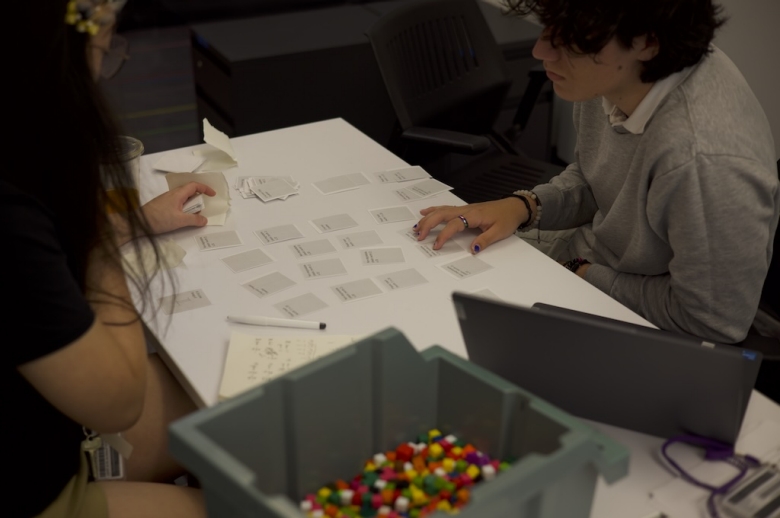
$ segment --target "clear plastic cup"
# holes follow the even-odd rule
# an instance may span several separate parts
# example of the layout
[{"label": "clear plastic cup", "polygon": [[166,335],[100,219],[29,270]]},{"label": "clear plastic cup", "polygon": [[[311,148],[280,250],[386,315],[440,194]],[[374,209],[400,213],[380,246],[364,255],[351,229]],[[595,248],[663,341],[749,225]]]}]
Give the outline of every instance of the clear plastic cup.
[{"label": "clear plastic cup", "polygon": [[140,196],[139,192],[140,178],[140,158],[144,151],[144,147],[141,141],[133,137],[127,136],[119,136],[120,145],[119,156],[129,174],[122,185],[115,185],[112,179],[106,179],[106,193],[109,199],[108,213],[123,212],[126,210],[126,199],[130,200],[132,205],[131,210],[140,206]]}]

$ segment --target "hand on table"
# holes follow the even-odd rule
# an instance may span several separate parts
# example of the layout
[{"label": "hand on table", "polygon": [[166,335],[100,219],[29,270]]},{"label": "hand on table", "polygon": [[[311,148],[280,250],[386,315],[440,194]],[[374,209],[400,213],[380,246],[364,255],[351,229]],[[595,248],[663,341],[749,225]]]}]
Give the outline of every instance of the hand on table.
[{"label": "hand on table", "polygon": [[[434,242],[433,249],[438,250],[455,234],[468,228],[478,228],[483,231],[472,242],[470,246],[471,253],[477,253],[494,243],[513,234],[520,225],[528,219],[528,212],[523,202],[514,196],[504,199],[461,206],[441,206],[429,207],[419,212],[424,216],[414,227],[419,232],[418,241],[426,238],[431,230],[441,223],[446,223]],[[465,218],[466,223],[459,217]]]},{"label": "hand on table", "polygon": [[196,182],[191,182],[159,195],[141,207],[154,234],[160,234],[184,227],[191,226],[201,227],[207,225],[207,218],[199,214],[186,214],[182,209],[188,199],[200,193],[213,197],[217,193],[209,186]]}]

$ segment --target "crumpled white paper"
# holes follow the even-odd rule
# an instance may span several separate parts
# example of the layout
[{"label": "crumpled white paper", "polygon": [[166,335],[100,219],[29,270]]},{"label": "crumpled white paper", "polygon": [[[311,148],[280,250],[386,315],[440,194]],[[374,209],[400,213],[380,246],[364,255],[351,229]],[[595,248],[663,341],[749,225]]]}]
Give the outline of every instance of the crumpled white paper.
[{"label": "crumpled white paper", "polygon": [[213,147],[199,148],[192,151],[193,155],[205,158],[205,161],[199,168],[199,172],[209,172],[220,171],[238,166],[238,159],[228,136],[215,128],[204,117],[203,122],[204,141]]},{"label": "crumpled white paper", "polygon": [[226,219],[227,213],[230,208],[230,197],[228,185],[222,172],[207,172],[203,173],[168,173],[165,177],[170,190],[193,181],[205,184],[216,191],[216,196],[203,196],[203,208],[200,214],[208,218],[208,225],[224,225]]}]

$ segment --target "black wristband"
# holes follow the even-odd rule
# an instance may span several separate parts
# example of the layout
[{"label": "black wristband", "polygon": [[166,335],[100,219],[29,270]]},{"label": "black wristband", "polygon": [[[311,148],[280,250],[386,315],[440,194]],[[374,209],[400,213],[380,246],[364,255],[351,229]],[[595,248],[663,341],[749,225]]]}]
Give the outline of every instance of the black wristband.
[{"label": "black wristband", "polygon": [[563,266],[574,273],[576,273],[580,266],[584,264],[591,264],[587,260],[580,257],[572,259],[563,263]]},{"label": "black wristband", "polygon": [[521,195],[515,194],[511,194],[510,196],[520,199],[525,205],[528,213],[528,217],[525,222],[520,224],[517,228],[519,230],[526,228],[531,222],[533,218],[533,212],[531,208],[530,203],[526,197]]}]

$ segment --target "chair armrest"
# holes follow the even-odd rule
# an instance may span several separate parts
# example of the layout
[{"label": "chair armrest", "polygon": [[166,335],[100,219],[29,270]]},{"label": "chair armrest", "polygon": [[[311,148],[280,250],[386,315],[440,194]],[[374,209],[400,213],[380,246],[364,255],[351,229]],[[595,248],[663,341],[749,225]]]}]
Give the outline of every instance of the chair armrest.
[{"label": "chair armrest", "polygon": [[406,130],[402,133],[402,138],[418,142],[432,144],[450,148],[457,152],[467,154],[477,154],[487,150],[490,146],[490,141],[487,137],[459,132],[434,128],[422,127],[413,127]]}]

